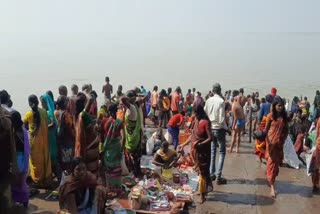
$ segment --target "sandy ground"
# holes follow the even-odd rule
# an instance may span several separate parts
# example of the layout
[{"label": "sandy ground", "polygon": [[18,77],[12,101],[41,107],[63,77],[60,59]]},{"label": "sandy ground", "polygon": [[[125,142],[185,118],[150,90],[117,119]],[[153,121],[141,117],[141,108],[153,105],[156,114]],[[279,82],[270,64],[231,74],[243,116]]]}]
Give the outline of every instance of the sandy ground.
[{"label": "sandy ground", "polygon": [[[190,213],[208,214],[219,213],[244,213],[248,214],[261,213],[301,213],[308,214],[320,212],[320,194],[316,195],[312,194],[311,182],[311,178],[306,175],[306,169],[302,168],[298,170],[285,167],[280,168],[280,174],[276,181],[276,187],[278,194],[276,199],[269,197],[269,188],[265,179],[265,164],[261,164],[253,153],[253,145],[245,141],[241,145],[240,154],[227,154],[223,171],[223,176],[228,179],[228,184],[220,186],[214,185],[214,192],[209,194],[206,202],[202,206],[196,203],[188,209]],[[21,209],[17,209],[12,212],[16,214],[21,213],[55,213],[58,209],[58,201],[46,201],[45,197],[49,194],[43,191],[30,201],[30,206],[28,211]]]}]

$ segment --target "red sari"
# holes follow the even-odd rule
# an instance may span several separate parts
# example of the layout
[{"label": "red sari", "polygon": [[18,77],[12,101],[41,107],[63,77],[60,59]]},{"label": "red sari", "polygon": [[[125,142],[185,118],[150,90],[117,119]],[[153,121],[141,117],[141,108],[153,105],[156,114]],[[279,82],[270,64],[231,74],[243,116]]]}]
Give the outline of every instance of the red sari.
[{"label": "red sari", "polygon": [[282,163],[284,155],[283,154],[283,146],[286,138],[288,134],[288,127],[284,120],[280,117],[275,120],[272,115],[271,112],[267,117],[267,124],[271,123],[270,124],[270,128],[267,135],[266,140],[267,143],[266,156],[268,159],[266,169],[268,182],[272,185],[274,184],[276,176],[278,176],[279,172],[279,168]]},{"label": "red sari", "polygon": [[[254,153],[261,159],[265,159],[266,157],[265,158],[266,148],[266,140],[262,141],[259,141],[257,138],[255,147],[254,149]],[[266,126],[267,117],[265,115],[262,120],[258,129],[258,130],[262,131],[265,130]]]},{"label": "red sari", "polygon": [[205,120],[200,121],[196,120],[194,126],[191,138],[191,144],[192,142],[191,151],[191,158],[193,159],[195,172],[198,172],[199,176],[199,191],[200,193],[204,193],[207,191],[207,187],[211,185],[209,166],[210,168],[211,152],[211,143],[203,144],[205,145],[198,146],[198,144],[203,142],[204,141],[208,138],[207,131],[207,129],[211,129],[209,121]]},{"label": "red sari", "polygon": [[92,117],[91,115],[84,111],[83,111],[79,114],[78,119],[76,125],[76,136],[75,153],[75,157],[81,157],[83,158],[87,168],[87,170],[94,174],[98,175],[99,163],[99,144],[100,140],[99,139],[98,134],[95,128],[95,122]]}]

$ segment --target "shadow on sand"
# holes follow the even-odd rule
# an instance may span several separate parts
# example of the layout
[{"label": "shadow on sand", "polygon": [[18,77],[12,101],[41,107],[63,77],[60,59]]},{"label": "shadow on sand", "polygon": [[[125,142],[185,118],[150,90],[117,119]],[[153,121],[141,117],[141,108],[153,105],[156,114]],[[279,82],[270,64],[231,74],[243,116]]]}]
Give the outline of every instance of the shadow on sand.
[{"label": "shadow on sand", "polygon": [[[302,197],[308,198],[312,198],[313,197],[312,188],[311,186],[307,186],[295,184],[291,182],[280,180],[276,180],[276,187],[278,194],[297,194],[301,196]],[[228,184],[236,184],[255,185],[264,185],[268,186],[268,183],[266,179],[260,178],[258,178],[253,180],[245,179],[232,179],[228,180]]]},{"label": "shadow on sand", "polygon": [[226,203],[234,205],[242,204],[247,205],[257,205],[261,206],[272,205],[275,201],[273,198],[265,196],[253,194],[230,193],[228,192],[214,192],[214,194],[211,194],[207,196],[207,200],[210,201],[217,201]]}]

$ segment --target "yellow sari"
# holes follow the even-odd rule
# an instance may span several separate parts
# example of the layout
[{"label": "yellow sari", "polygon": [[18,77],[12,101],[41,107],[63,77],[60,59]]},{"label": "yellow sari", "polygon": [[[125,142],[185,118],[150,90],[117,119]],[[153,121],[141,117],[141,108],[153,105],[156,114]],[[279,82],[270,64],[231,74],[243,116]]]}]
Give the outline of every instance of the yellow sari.
[{"label": "yellow sari", "polygon": [[26,124],[27,122],[29,127],[30,153],[30,157],[29,161],[30,169],[30,174],[33,181],[37,184],[41,186],[45,186],[50,184],[52,171],[51,168],[51,162],[49,153],[48,130],[48,121],[47,112],[44,110],[39,108],[40,117],[41,119],[40,126],[33,137],[30,133],[34,132],[35,129],[34,116],[32,111],[28,111],[23,119]]}]

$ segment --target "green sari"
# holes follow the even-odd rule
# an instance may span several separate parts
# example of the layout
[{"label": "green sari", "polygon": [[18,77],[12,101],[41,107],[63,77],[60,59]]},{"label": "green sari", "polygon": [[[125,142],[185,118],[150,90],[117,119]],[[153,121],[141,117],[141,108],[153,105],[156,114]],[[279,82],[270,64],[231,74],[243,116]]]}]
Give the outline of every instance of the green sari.
[{"label": "green sari", "polygon": [[137,120],[135,121],[130,121],[127,115],[125,115],[125,124],[126,122],[125,130],[126,142],[125,146],[128,151],[135,151],[139,147],[141,131],[141,119],[139,110],[137,106],[135,104],[135,106],[137,110]]},{"label": "green sari", "polygon": [[123,120],[110,118],[102,120],[102,130],[104,131],[105,139],[103,146],[103,162],[106,178],[106,186],[109,191],[119,194],[121,193],[122,186],[121,177],[122,170],[121,167],[122,154],[121,135],[121,131],[123,127]]}]

